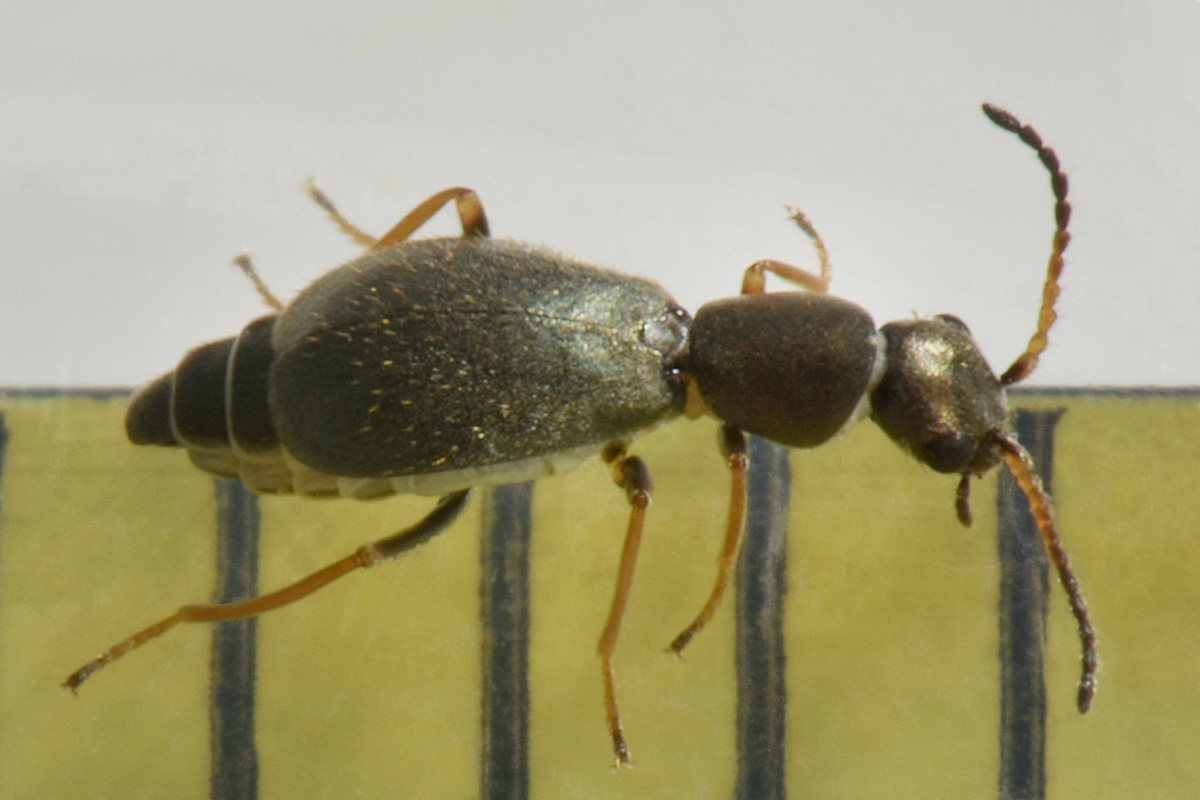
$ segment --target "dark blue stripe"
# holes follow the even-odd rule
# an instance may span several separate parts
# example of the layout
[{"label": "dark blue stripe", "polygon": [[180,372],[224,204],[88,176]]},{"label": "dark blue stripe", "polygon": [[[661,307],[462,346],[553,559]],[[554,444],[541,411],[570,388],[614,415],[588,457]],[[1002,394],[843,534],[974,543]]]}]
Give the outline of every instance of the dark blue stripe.
[{"label": "dark blue stripe", "polygon": [[4,413],[0,410],[0,513],[3,513],[3,480],[6,452],[9,435],[6,426]]},{"label": "dark blue stripe", "polygon": [[777,800],[785,797],[786,689],[784,635],[784,602],[786,594],[786,536],[789,518],[791,475],[788,449],[750,436],[749,507],[746,534],[737,569],[737,732],[738,770],[735,796],[741,800]]},{"label": "dark blue stripe", "polygon": [[529,705],[528,660],[530,611],[529,556],[533,483],[497,487],[486,494],[481,545],[482,707],[481,797],[485,800],[522,800],[529,796]]},{"label": "dark blue stripe", "polygon": [[[213,634],[212,679],[210,714],[212,756],[211,797],[215,800],[252,800],[258,796],[258,762],[255,741],[256,618],[216,624]],[[214,479],[218,509],[217,586],[213,602],[226,603],[256,596],[258,591],[258,556],[260,519],[257,498],[237,480]]]},{"label": "dark blue stripe", "polygon": [[[1001,706],[999,791],[1001,799],[1039,800],[1046,797],[1046,692],[1044,678],[1045,639],[1049,569],[1048,558],[1027,499],[1007,470],[1001,470],[998,498],[998,553],[1001,567],[999,613],[1000,628]],[[1047,492],[1052,490],[1054,428],[1065,411],[1020,411],[1013,414],[1017,437],[1032,456]]]},{"label": "dark blue stripe", "polygon": [[5,421],[5,414],[0,410],[0,531],[3,530],[4,472],[6,452],[9,436]]}]

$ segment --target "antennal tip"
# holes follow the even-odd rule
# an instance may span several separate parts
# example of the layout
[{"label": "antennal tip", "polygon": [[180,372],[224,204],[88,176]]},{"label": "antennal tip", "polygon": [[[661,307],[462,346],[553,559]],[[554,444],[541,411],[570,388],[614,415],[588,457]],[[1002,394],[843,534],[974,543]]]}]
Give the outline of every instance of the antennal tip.
[{"label": "antennal tip", "polygon": [[981,108],[985,114],[992,122],[1000,127],[1010,131],[1018,131],[1021,127],[1021,123],[1010,113],[990,103],[984,103]]},{"label": "antennal tip", "polygon": [[1085,714],[1089,711],[1094,696],[1095,688],[1095,680],[1090,678],[1080,685],[1077,700],[1077,707],[1080,714]]}]

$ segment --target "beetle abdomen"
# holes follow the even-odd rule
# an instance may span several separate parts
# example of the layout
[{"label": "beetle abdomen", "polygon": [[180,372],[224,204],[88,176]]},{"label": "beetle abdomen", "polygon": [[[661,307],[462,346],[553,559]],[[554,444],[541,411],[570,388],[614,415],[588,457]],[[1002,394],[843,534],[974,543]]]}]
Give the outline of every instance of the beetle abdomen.
[{"label": "beetle abdomen", "polygon": [[205,448],[227,446],[229,441],[226,428],[224,404],[225,374],[234,338],[204,344],[189,351],[174,372],[161,377],[137,395],[131,403],[126,415],[126,428],[129,438],[136,444],[151,444]]},{"label": "beetle abdomen", "polygon": [[265,316],[247,326],[238,336],[202,345],[189,352],[173,372],[159,378],[135,396],[126,414],[126,431],[132,443],[185,447],[193,464],[212,473],[242,480],[252,489],[263,492],[292,491],[294,480],[271,423],[267,397],[269,370],[274,357],[270,339],[275,316]]},{"label": "beetle abdomen", "polygon": [[278,436],[290,453],[313,469],[333,475],[366,478],[424,475],[526,463],[627,438],[681,412],[684,397],[678,376],[667,363],[684,344],[690,319],[657,284],[613,273],[523,244],[485,239],[435,239],[407,243],[369,254],[322,277],[297,298],[275,325],[270,404]]},{"label": "beetle abdomen", "polygon": [[162,376],[138,392],[131,401],[125,415],[125,427],[127,435],[131,442],[137,445],[182,446],[175,436],[172,417],[174,372]]},{"label": "beetle abdomen", "polygon": [[255,491],[376,496],[393,492],[443,493],[471,486],[527,480],[568,468],[611,441],[628,438],[681,412],[685,398],[674,364],[686,340],[690,318],[654,283],[613,273],[523,244],[485,239],[440,239],[406,243],[364,256],[317,279],[282,315],[260,318],[235,337],[195,348],[177,367],[134,397],[125,422],[134,443],[185,447],[195,465],[216,474],[239,478]]}]

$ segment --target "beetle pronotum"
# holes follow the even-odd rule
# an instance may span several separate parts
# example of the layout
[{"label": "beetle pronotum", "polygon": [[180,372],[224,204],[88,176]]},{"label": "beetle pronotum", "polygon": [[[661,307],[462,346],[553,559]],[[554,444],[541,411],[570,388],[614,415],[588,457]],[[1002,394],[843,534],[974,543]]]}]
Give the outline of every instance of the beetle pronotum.
[{"label": "beetle pronotum", "polygon": [[[188,606],[106,650],[65,680],[72,692],[96,670],[182,622],[217,622],[248,617],[294,602],[353,570],[387,561],[437,535],[460,513],[473,487],[524,481],[571,467],[599,450],[631,508],[611,609],[599,641],[607,722],[618,764],[630,764],[615,692],[612,662],[652,487],[647,464],[627,450],[634,435],[673,417],[711,415],[721,420],[720,448],[733,477],[730,506],[717,578],[702,611],[668,648],[678,654],[711,617],[725,592],[744,532],[748,432],[792,447],[815,448],[867,413],[903,448],[938,472],[959,474],[956,515],[970,525],[969,482],[1004,461],[1027,498],[1078,625],[1083,654],[1077,705],[1085,713],[1093,697],[1097,660],[1086,606],[1059,540],[1050,502],[1027,454],[1012,433],[1004,388],[1030,375],[1047,344],[1068,235],[1067,178],[1036,132],[1000,109],[985,104],[986,116],[1034,149],[1051,176],[1056,224],[1038,324],[1025,352],[997,379],[959,318],[948,315],[876,325],[860,306],[827,294],[832,271],[822,239],[801,211],[790,217],[816,245],[819,274],[776,261],[762,260],[746,268],[740,295],[707,303],[692,318],[659,286],[518,242],[490,239],[481,200],[470,189],[450,188],[427,199],[378,240],[351,224],[313,184],[308,191],[347,235],[367,247],[367,253],[319,278],[286,307],[265,288],[245,256],[237,260],[276,312],[250,323],[238,336],[201,346],[132,399],[125,425],[133,443],[185,447],[193,463],[209,472],[240,479],[254,491],[366,497],[408,492],[442,496],[433,511],[413,526],[373,543],[279,591],[235,604]],[[464,232],[461,237],[410,241],[411,234],[453,200]],[[766,272],[807,291],[766,292]]]}]

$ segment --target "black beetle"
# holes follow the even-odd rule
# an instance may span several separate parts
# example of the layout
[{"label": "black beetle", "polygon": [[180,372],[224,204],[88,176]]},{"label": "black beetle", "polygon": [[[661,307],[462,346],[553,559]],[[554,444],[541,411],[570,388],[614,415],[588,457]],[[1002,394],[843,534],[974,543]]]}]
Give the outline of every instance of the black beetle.
[{"label": "black beetle", "polygon": [[[184,447],[197,467],[240,480],[255,491],[367,497],[410,492],[442,496],[434,510],[414,526],[374,543],[280,591],[244,602],[218,606],[190,606],[119,643],[71,675],[63,685],[73,691],[98,668],[181,622],[233,620],[296,601],[350,571],[388,560],[438,534],[460,513],[472,487],[528,480],[572,467],[599,450],[632,508],[610,614],[599,643],[608,723],[618,764],[630,763],[617,708],[611,660],[633,575],[641,531],[652,488],[648,467],[626,449],[635,435],[677,416],[713,415],[722,421],[720,446],[733,476],[730,510],[716,584],[700,614],[669,646],[678,654],[716,611],[736,560],[745,516],[746,431],[792,447],[816,447],[867,413],[902,447],[936,471],[960,474],[955,508],[963,524],[970,524],[969,481],[1004,461],[1027,496],[1076,618],[1084,651],[1077,707],[1085,713],[1094,693],[1094,636],[1081,594],[1060,544],[1048,497],[1011,429],[1004,387],[1027,377],[1045,348],[1068,238],[1067,178],[1036,132],[1002,110],[985,104],[986,116],[1034,149],[1050,174],[1057,222],[1037,330],[1024,353],[997,379],[959,318],[948,315],[890,323],[877,330],[866,310],[827,294],[831,268],[821,238],[801,211],[791,217],[813,241],[821,262],[819,275],[775,261],[759,261],[745,271],[741,295],[707,303],[691,318],[659,285],[586,264],[525,243],[492,240],[479,198],[470,189],[452,188],[427,199],[377,241],[348,222],[313,184],[308,190],[345,232],[368,248],[367,253],[318,279],[285,308],[267,291],[245,256],[238,260],[276,313],[254,321],[236,337],[197,347],[174,369],[135,396],[125,426],[133,443]],[[463,237],[408,241],[421,225],[451,200],[457,205]],[[765,292],[767,271],[804,288],[804,292]]]}]

